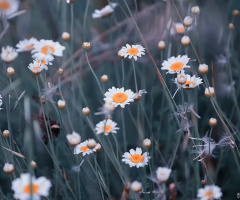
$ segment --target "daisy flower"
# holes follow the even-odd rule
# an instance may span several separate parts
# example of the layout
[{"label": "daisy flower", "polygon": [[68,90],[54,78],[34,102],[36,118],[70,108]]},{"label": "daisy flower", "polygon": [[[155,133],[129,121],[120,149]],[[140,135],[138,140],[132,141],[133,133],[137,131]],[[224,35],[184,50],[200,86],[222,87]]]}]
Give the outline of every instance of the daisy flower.
[{"label": "daisy flower", "polygon": [[74,150],[74,154],[77,154],[82,153],[83,156],[87,155],[85,154],[90,154],[97,151],[98,147],[97,145],[93,148],[92,149],[88,147],[88,140],[85,140],[87,141],[81,143],[76,146]]},{"label": "daisy flower", "polygon": [[34,61],[33,63],[29,64],[28,68],[32,71],[32,73],[36,75],[40,74],[43,69],[48,70],[47,66],[45,65],[40,64],[38,61]]},{"label": "daisy flower", "polygon": [[17,11],[19,7],[19,0],[0,0],[0,4],[1,12],[4,16],[8,18],[12,16],[11,15]]},{"label": "daisy flower", "polygon": [[67,136],[66,137],[70,145],[74,146],[78,145],[81,141],[81,136],[77,133],[74,131],[73,130],[72,134],[67,134]]},{"label": "daisy flower", "polygon": [[142,154],[142,149],[138,147],[137,146],[136,151],[132,149],[130,150],[130,154],[129,152],[125,152],[123,156],[122,154],[123,159],[121,160],[127,164],[129,164],[130,167],[132,167],[136,166],[137,168],[141,167],[145,167],[143,166],[148,165],[148,160],[149,162],[150,157],[148,152],[146,152]]},{"label": "daisy flower", "polygon": [[145,48],[144,48],[140,45],[132,45],[132,46],[128,44],[127,43],[126,47],[123,46],[119,52],[120,55],[123,56],[125,57],[123,58],[129,57],[129,59],[134,58],[135,61],[137,61],[137,58],[143,56],[141,55],[145,55]]},{"label": "daisy flower", "polygon": [[95,129],[98,135],[99,134],[104,133],[105,135],[109,135],[111,133],[117,133],[117,130],[119,130],[119,128],[115,126],[117,126],[117,123],[116,123],[110,119],[105,120],[107,119],[104,120],[102,121],[97,124]]},{"label": "daisy flower", "polygon": [[164,167],[158,167],[157,171],[156,172],[157,176],[157,180],[160,182],[167,182],[167,180],[168,180],[172,170],[168,168]]},{"label": "daisy flower", "polygon": [[[44,177],[40,177],[36,179],[35,177],[30,177],[32,176],[28,173],[25,173],[20,175],[20,178],[18,178],[12,181],[12,185],[11,188],[14,192],[14,197],[15,199],[24,200],[30,200],[31,198],[31,189],[32,187],[32,192],[33,200],[40,200],[41,198],[41,196],[46,197],[49,195],[49,190],[52,185],[50,181],[46,178]],[[30,178],[32,182],[32,186],[30,180]]]},{"label": "daisy flower", "polygon": [[44,59],[44,60],[48,61],[54,58],[53,55],[56,56],[63,56],[63,50],[65,50],[65,47],[59,44],[59,42],[54,42],[51,40],[46,40],[42,39],[42,40],[36,42],[33,47],[32,53],[34,53],[33,56],[33,58],[36,58],[36,60],[40,60]]},{"label": "daisy flower", "polygon": [[185,83],[181,85],[178,83],[177,78],[175,78],[175,83],[176,83],[178,87],[182,87],[186,89],[191,89],[196,87],[200,85],[201,83],[202,85],[202,79],[198,77],[194,77],[196,76],[194,75],[191,77],[190,75],[186,75],[187,77],[187,79]]},{"label": "daisy flower", "polygon": [[93,15],[92,13],[92,18],[103,18],[108,16],[115,10],[113,9],[119,5],[116,3],[110,3],[110,4],[99,10],[97,9],[95,9]]},{"label": "daisy flower", "polygon": [[18,54],[14,48],[10,46],[6,46],[8,47],[2,47],[1,59],[5,62],[8,63],[10,63],[14,61],[18,55]]},{"label": "daisy flower", "polygon": [[34,49],[33,48],[34,45],[37,41],[37,39],[36,39],[32,37],[33,38],[27,39],[25,39],[21,41],[18,41],[20,42],[16,45],[17,49],[16,51],[19,52],[29,52]]},{"label": "daisy flower", "polygon": [[187,65],[187,64],[189,60],[189,59],[186,55],[182,56],[178,55],[180,56],[174,57],[172,57],[167,60],[167,61],[165,60],[162,64],[163,67],[160,69],[164,70],[168,70],[167,74],[168,73],[173,74],[175,73],[178,73],[185,68],[189,68],[191,67]]},{"label": "daisy flower", "polygon": [[134,101],[134,98],[135,94],[129,89],[125,91],[124,92],[124,87],[120,88],[111,87],[105,94],[104,93],[105,97],[104,99],[105,103],[113,103],[115,106],[116,108],[119,104],[123,109],[127,103],[128,105],[129,103]]},{"label": "daisy flower", "polygon": [[221,187],[220,189],[218,186],[212,185],[208,185],[203,188],[200,188],[198,191],[197,197],[201,200],[209,200],[218,199],[222,197]]}]

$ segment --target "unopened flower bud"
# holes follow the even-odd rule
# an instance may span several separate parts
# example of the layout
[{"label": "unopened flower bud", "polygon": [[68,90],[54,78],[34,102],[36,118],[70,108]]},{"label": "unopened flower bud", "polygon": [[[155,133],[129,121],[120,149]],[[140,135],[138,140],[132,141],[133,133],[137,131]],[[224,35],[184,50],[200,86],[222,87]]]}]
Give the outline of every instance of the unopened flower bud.
[{"label": "unopened flower bud", "polygon": [[194,15],[198,15],[200,11],[199,7],[197,6],[195,6],[191,8],[191,13]]},{"label": "unopened flower bud", "polygon": [[234,16],[238,16],[239,14],[239,10],[233,10],[233,14]]},{"label": "unopened flower bud", "polygon": [[210,98],[210,97],[215,95],[215,91],[213,87],[207,87],[209,88],[205,88],[205,90],[204,95],[209,98]]},{"label": "unopened flower bud", "polygon": [[93,149],[97,144],[95,140],[93,139],[89,139],[87,143],[87,147],[91,149]]},{"label": "unopened flower bud", "polygon": [[57,72],[59,75],[63,75],[64,71],[64,69],[60,68],[59,68]]},{"label": "unopened flower bud", "polygon": [[186,83],[187,79],[187,76],[183,73],[181,73],[177,75],[177,82],[182,85]]},{"label": "unopened flower bud", "polygon": [[98,142],[96,146],[96,151],[100,151],[101,150],[101,146]]},{"label": "unopened flower bud", "polygon": [[189,37],[187,36],[183,36],[181,40],[181,44],[184,46],[188,46],[191,42]]},{"label": "unopened flower bud", "polygon": [[9,75],[10,76],[15,74],[15,72],[14,68],[10,67],[8,67],[7,70],[7,75]]},{"label": "unopened flower bud", "polygon": [[165,42],[163,41],[159,41],[158,45],[158,49],[163,50],[165,49]]},{"label": "unopened flower bud", "polygon": [[84,42],[82,45],[83,48],[87,50],[88,50],[92,47],[91,46],[90,42]]},{"label": "unopened flower bud", "polygon": [[215,118],[210,118],[209,121],[209,125],[212,126],[216,126],[217,124],[217,119]]},{"label": "unopened flower bud", "polygon": [[233,30],[234,28],[234,24],[233,23],[229,23],[228,28],[229,30]]},{"label": "unopened flower bud", "polygon": [[14,165],[13,164],[5,163],[3,170],[6,174],[11,174],[14,170]]},{"label": "unopened flower bud", "polygon": [[135,181],[131,183],[130,188],[132,191],[137,193],[142,191],[142,183],[138,182],[139,181]]},{"label": "unopened flower bud", "polygon": [[58,100],[58,102],[57,103],[59,108],[62,109],[66,107],[66,104],[64,100]]},{"label": "unopened flower bud", "polygon": [[62,39],[66,41],[70,39],[70,34],[67,32],[63,32],[62,37]]},{"label": "unopened flower bud", "polygon": [[32,168],[36,168],[37,166],[36,162],[35,161],[31,161],[31,164]]},{"label": "unopened flower bud", "polygon": [[82,110],[82,112],[84,115],[88,115],[90,113],[90,109],[88,107],[84,107]]},{"label": "unopened flower bud", "polygon": [[145,148],[150,148],[151,146],[151,140],[147,138],[145,140],[144,138],[143,145]]},{"label": "unopened flower bud", "polygon": [[200,64],[198,70],[200,74],[204,74],[208,73],[208,65],[204,64]]},{"label": "unopened flower bud", "polygon": [[7,137],[6,138],[10,136],[10,134],[9,130],[4,130],[3,133],[3,137]]},{"label": "unopened flower bud", "polygon": [[192,17],[188,16],[186,16],[183,21],[184,26],[189,27],[192,25],[193,19]]},{"label": "unopened flower bud", "polygon": [[102,83],[103,82],[107,82],[108,80],[108,76],[107,75],[103,75],[101,78]]}]

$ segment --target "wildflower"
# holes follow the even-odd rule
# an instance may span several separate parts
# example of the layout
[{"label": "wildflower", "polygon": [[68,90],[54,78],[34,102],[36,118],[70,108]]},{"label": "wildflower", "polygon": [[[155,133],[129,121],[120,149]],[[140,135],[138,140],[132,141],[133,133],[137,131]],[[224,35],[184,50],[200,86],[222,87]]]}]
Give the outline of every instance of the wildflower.
[{"label": "wildflower", "polygon": [[[182,85],[180,86],[186,89],[190,89],[194,88],[198,86],[202,83],[202,79],[198,77],[194,77],[196,76],[194,75],[191,77],[190,75],[187,75],[186,74],[187,78],[186,82]],[[175,82],[178,86],[177,78],[175,78]]]},{"label": "wildflower", "polygon": [[51,40],[47,40],[41,39],[41,40],[36,42],[33,47],[35,48],[32,50],[33,56],[33,58],[36,58],[37,60],[41,60],[43,59],[47,61],[52,60],[55,58],[52,56],[59,56],[59,57],[63,56],[63,50],[65,50],[65,47],[59,44],[59,42],[54,42]]},{"label": "wildflower", "polygon": [[88,50],[92,47],[91,46],[90,42],[84,42],[82,45],[83,48],[87,50]]},{"label": "wildflower", "polygon": [[4,130],[3,133],[3,137],[7,137],[6,138],[10,136],[10,134],[9,130]]},{"label": "wildflower", "polygon": [[45,65],[40,64],[39,62],[35,60],[33,63],[29,64],[28,68],[32,71],[32,73],[36,75],[40,74],[43,69],[48,70],[47,66]]},{"label": "wildflower", "polygon": [[51,182],[46,178],[44,177],[40,177],[36,179],[35,177],[30,177],[32,176],[28,173],[25,173],[20,175],[20,178],[18,178],[12,181],[12,185],[11,188],[14,192],[14,198],[16,199],[23,200],[30,199],[31,197],[31,188],[32,190],[33,199],[35,199],[36,200],[41,198],[41,196],[46,197],[48,196],[50,187],[52,186]]},{"label": "wildflower", "polygon": [[11,174],[14,170],[14,165],[13,164],[5,163],[3,170],[6,174]]},{"label": "wildflower", "polygon": [[143,140],[143,146],[146,148],[150,148],[152,143],[151,144],[151,140],[147,138]]},{"label": "wildflower", "polygon": [[15,71],[13,67],[8,67],[7,70],[7,75],[11,76],[15,74]]},{"label": "wildflower", "polygon": [[209,98],[210,98],[210,97],[215,95],[215,91],[213,87],[207,87],[209,88],[205,88],[205,90],[204,95]]},{"label": "wildflower", "polygon": [[86,107],[82,109],[82,113],[85,115],[91,114],[90,113],[90,109],[87,107]]},{"label": "wildflower", "polygon": [[126,47],[123,46],[120,51],[122,57],[123,55],[125,59],[127,56],[129,59],[134,58],[135,61],[137,61],[137,58],[143,56],[141,55],[145,55],[145,48],[144,48],[140,45],[132,45],[132,46],[128,44],[126,44]]},{"label": "wildflower", "polygon": [[96,146],[96,151],[100,151],[101,150],[101,146],[98,142]]},{"label": "wildflower", "polygon": [[181,44],[184,46],[188,46],[191,42],[189,37],[187,36],[183,36],[181,40]]},{"label": "wildflower", "polygon": [[59,68],[57,72],[59,75],[63,75],[64,71],[64,69],[60,68]]},{"label": "wildflower", "polygon": [[71,146],[75,146],[79,144],[80,144],[81,140],[81,136],[77,133],[74,131],[73,130],[72,134],[67,134],[66,139],[67,137],[68,142]]},{"label": "wildflower", "polygon": [[171,173],[172,170],[168,168],[164,167],[158,167],[157,171],[156,172],[157,176],[157,180],[160,182],[167,182]]},{"label": "wildflower", "polygon": [[142,149],[138,147],[137,146],[136,151],[132,149],[128,152],[125,152],[123,156],[122,155],[123,159],[121,160],[127,164],[129,164],[130,167],[135,167],[140,168],[138,167],[143,167],[148,164],[148,160],[149,162],[150,157],[148,152],[146,152],[142,154]]},{"label": "wildflower", "polygon": [[167,61],[165,60],[162,64],[163,67],[160,69],[164,70],[168,70],[167,74],[168,73],[172,74],[182,72],[180,71],[186,68],[190,68],[191,67],[187,65],[187,64],[189,60],[189,59],[186,55],[182,56],[178,55],[180,56],[174,57],[172,57],[167,60]]},{"label": "wildflower", "polygon": [[123,109],[127,103],[128,105],[129,103],[134,101],[134,98],[135,94],[129,89],[125,91],[124,92],[124,87],[120,88],[111,87],[104,95],[105,95],[104,101],[107,103],[113,103],[115,106],[116,107],[120,105]]},{"label": "wildflower", "polygon": [[158,49],[163,50],[165,49],[165,42],[163,41],[159,41],[158,45]]},{"label": "wildflower", "polygon": [[130,188],[132,191],[138,193],[142,191],[142,183],[139,182],[139,181],[135,181],[131,183]]},{"label": "wildflower", "polygon": [[62,35],[62,39],[66,41],[70,39],[70,34],[67,32],[63,32]]},{"label": "wildflower", "polygon": [[25,39],[21,41],[18,41],[20,42],[16,45],[17,49],[16,51],[19,52],[29,52],[34,49],[33,48],[34,44],[38,41],[36,39],[32,37],[33,38],[27,39]]},{"label": "wildflower", "polygon": [[196,153],[197,155],[194,159],[194,160],[200,157],[201,157],[201,159],[197,161],[202,161],[206,156],[210,156],[216,158],[215,153],[218,147],[225,147],[229,145],[229,138],[225,136],[222,137],[218,143],[217,143],[211,138],[207,137],[207,135],[206,135],[202,138],[195,138],[189,137],[190,139],[195,140],[203,141],[204,144],[192,146],[197,149],[195,150],[193,150],[192,153]]},{"label": "wildflower", "polygon": [[103,82],[107,82],[108,80],[108,76],[107,75],[103,75],[101,78],[102,83]]},{"label": "wildflower", "polygon": [[57,103],[59,108],[62,109],[66,107],[66,104],[64,100],[58,100],[58,102]]},{"label": "wildflower", "polygon": [[217,199],[221,198],[222,195],[221,188],[217,187],[219,186],[212,185],[208,185],[203,188],[200,188],[198,191],[197,197],[201,200],[210,200]]},{"label": "wildflower", "polygon": [[140,89],[138,93],[135,93],[134,101],[137,101],[141,99],[142,95],[142,94],[147,93],[145,89],[141,90]]},{"label": "wildflower", "polygon": [[37,166],[36,162],[35,161],[31,161],[31,164],[32,168],[36,168]]},{"label": "wildflower", "polygon": [[185,84],[187,80],[187,76],[183,73],[179,73],[177,76],[177,82],[181,85]]},{"label": "wildflower", "polygon": [[197,6],[195,6],[191,8],[191,13],[194,15],[198,15],[200,11],[199,7]]},{"label": "wildflower", "polygon": [[1,12],[5,17],[10,18],[11,18],[11,15],[17,11],[19,7],[19,0],[0,0],[0,6]]},{"label": "wildflower", "polygon": [[182,23],[178,22],[174,24],[174,25],[174,31],[172,31],[171,31],[173,35],[173,33],[175,31],[176,33],[181,34],[185,32],[185,29]]},{"label": "wildflower", "polygon": [[104,133],[105,135],[109,135],[111,133],[117,133],[117,130],[119,130],[119,128],[115,126],[117,126],[117,123],[116,123],[110,119],[105,120],[107,119],[104,120],[102,121],[97,124],[95,129],[98,135],[99,134]]},{"label": "wildflower", "polygon": [[233,30],[234,28],[234,24],[233,23],[229,23],[228,28],[228,29]]},{"label": "wildflower", "polygon": [[109,102],[110,103],[106,103],[100,108],[98,108],[99,112],[95,112],[95,115],[102,115],[100,114],[107,115],[111,115],[112,113],[115,109],[115,105],[114,104]]},{"label": "wildflower", "polygon": [[86,141],[79,144],[74,148],[74,154],[77,154],[82,153],[83,156],[87,155],[85,154],[90,154],[94,152],[96,152],[96,150],[100,147],[96,145],[95,147],[91,149],[87,146],[88,142],[88,140],[86,140]]},{"label": "wildflower", "polygon": [[10,46],[6,46],[8,47],[2,47],[2,51],[1,56],[2,61],[7,62],[5,63],[10,63],[14,61],[18,55],[18,54],[14,48]]},{"label": "wildflower", "polygon": [[99,10],[97,9],[95,9],[93,15],[92,13],[92,18],[103,18],[109,16],[114,10],[116,6],[117,8],[118,4],[116,3],[109,3],[111,4],[107,5],[103,8]]},{"label": "wildflower", "polygon": [[210,118],[209,121],[209,125],[212,126],[212,127],[217,125],[217,119],[215,118]]},{"label": "wildflower", "polygon": [[186,16],[183,21],[183,25],[187,27],[190,27],[192,25],[193,19],[192,17],[188,16]]},{"label": "wildflower", "polygon": [[87,147],[91,149],[95,148],[97,144],[95,140],[93,139],[89,139],[87,143]]},{"label": "wildflower", "polygon": [[208,71],[208,65],[204,64],[200,64],[198,70],[200,74],[206,74]]},{"label": "wildflower", "polygon": [[238,16],[239,14],[239,10],[233,10],[233,14],[234,16]]}]

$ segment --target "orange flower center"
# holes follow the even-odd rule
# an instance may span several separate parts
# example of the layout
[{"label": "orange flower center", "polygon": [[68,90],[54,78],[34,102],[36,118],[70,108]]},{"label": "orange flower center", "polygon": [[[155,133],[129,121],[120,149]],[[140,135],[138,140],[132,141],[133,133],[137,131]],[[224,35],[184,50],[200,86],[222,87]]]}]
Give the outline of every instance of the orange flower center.
[{"label": "orange flower center", "polygon": [[129,54],[134,56],[139,52],[138,49],[134,48],[132,48],[128,50],[128,52]]},{"label": "orange flower center", "polygon": [[195,86],[195,83],[191,81],[186,81],[184,85],[187,87],[189,87],[191,84],[191,86]]},{"label": "orange flower center", "polygon": [[34,70],[39,71],[40,71],[40,67],[33,67]]},{"label": "orange flower center", "polygon": [[178,27],[176,27],[176,31],[177,33],[181,33],[185,31],[184,27],[182,26]]},{"label": "orange flower center", "polygon": [[113,101],[117,103],[123,103],[127,100],[128,96],[124,93],[116,93],[112,98]]},{"label": "orange flower center", "polygon": [[47,45],[43,47],[42,46],[41,53],[46,54],[46,55],[54,52],[56,50],[52,47]]},{"label": "orange flower center", "polygon": [[183,67],[183,63],[179,62],[175,62],[177,63],[172,64],[170,68],[175,72],[181,70]]},{"label": "orange flower center", "polygon": [[86,152],[90,149],[86,146],[84,146],[80,148],[80,151],[85,152]]},{"label": "orange flower center", "polygon": [[213,196],[213,192],[211,191],[207,191],[205,194],[206,197],[212,197]]},{"label": "orange flower center", "polygon": [[[109,133],[112,129],[112,126],[106,125],[105,128],[105,133]],[[102,130],[104,130],[104,127],[102,127]]]},{"label": "orange flower center", "polygon": [[[39,186],[35,184],[32,184],[32,192],[33,194],[37,194],[38,190],[39,190]],[[24,187],[24,193],[29,194],[31,194],[31,185],[30,184]]]},{"label": "orange flower center", "polygon": [[9,9],[10,7],[10,6],[9,2],[5,1],[1,1],[0,3],[0,7],[2,11],[5,10]]},{"label": "orange flower center", "polygon": [[143,162],[144,158],[143,156],[139,154],[134,154],[136,155],[132,155],[130,158],[130,161],[134,163],[138,163]]},{"label": "orange flower center", "polygon": [[24,46],[24,50],[27,50],[33,47],[33,45],[29,45],[25,47]]}]

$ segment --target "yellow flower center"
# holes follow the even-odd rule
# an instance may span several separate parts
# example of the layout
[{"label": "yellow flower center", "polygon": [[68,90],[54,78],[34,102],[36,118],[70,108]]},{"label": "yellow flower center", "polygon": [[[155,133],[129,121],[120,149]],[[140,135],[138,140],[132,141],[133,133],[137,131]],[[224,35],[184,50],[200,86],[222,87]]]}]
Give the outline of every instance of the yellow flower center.
[{"label": "yellow flower center", "polygon": [[[32,192],[33,194],[37,194],[38,190],[39,190],[39,186],[35,184],[32,184]],[[24,187],[24,193],[29,194],[31,194],[31,185],[30,184]]]},{"label": "yellow flower center", "polygon": [[46,54],[52,53],[56,50],[52,47],[47,45],[43,47],[42,46],[41,53],[48,55]]},{"label": "yellow flower center", "polygon": [[184,27],[182,26],[178,27],[176,27],[176,31],[177,33],[181,33],[185,31]]},{"label": "yellow flower center", "polygon": [[212,197],[213,196],[213,192],[212,191],[208,191],[205,193],[205,197]]},{"label": "yellow flower center", "polygon": [[[109,133],[112,129],[112,126],[106,125],[105,128],[105,133]],[[102,127],[102,130],[104,130],[104,127]]]},{"label": "yellow flower center", "polygon": [[86,146],[84,146],[80,148],[80,151],[85,152],[86,152],[90,149]]},{"label": "yellow flower center", "polygon": [[175,72],[176,72],[182,69],[183,67],[183,63],[179,62],[175,62],[177,63],[172,64],[170,68]]},{"label": "yellow flower center", "polygon": [[27,50],[33,47],[33,45],[29,45],[25,47],[24,46],[24,50]]},{"label": "yellow flower center", "polygon": [[139,52],[138,49],[134,48],[132,48],[128,50],[128,52],[129,54],[134,56]]},{"label": "yellow flower center", "polygon": [[6,1],[1,1],[0,3],[0,7],[2,11],[5,10],[9,9],[10,7],[10,3]]},{"label": "yellow flower center", "polygon": [[187,87],[191,86],[189,85],[192,84],[190,85],[195,86],[195,83],[191,81],[186,81],[184,85]]},{"label": "yellow flower center", "polygon": [[117,103],[124,103],[128,98],[128,96],[124,93],[116,93],[112,98],[113,101]]},{"label": "yellow flower center", "polygon": [[134,163],[138,163],[143,162],[144,158],[142,155],[138,154],[135,154],[130,157],[130,161]]}]

